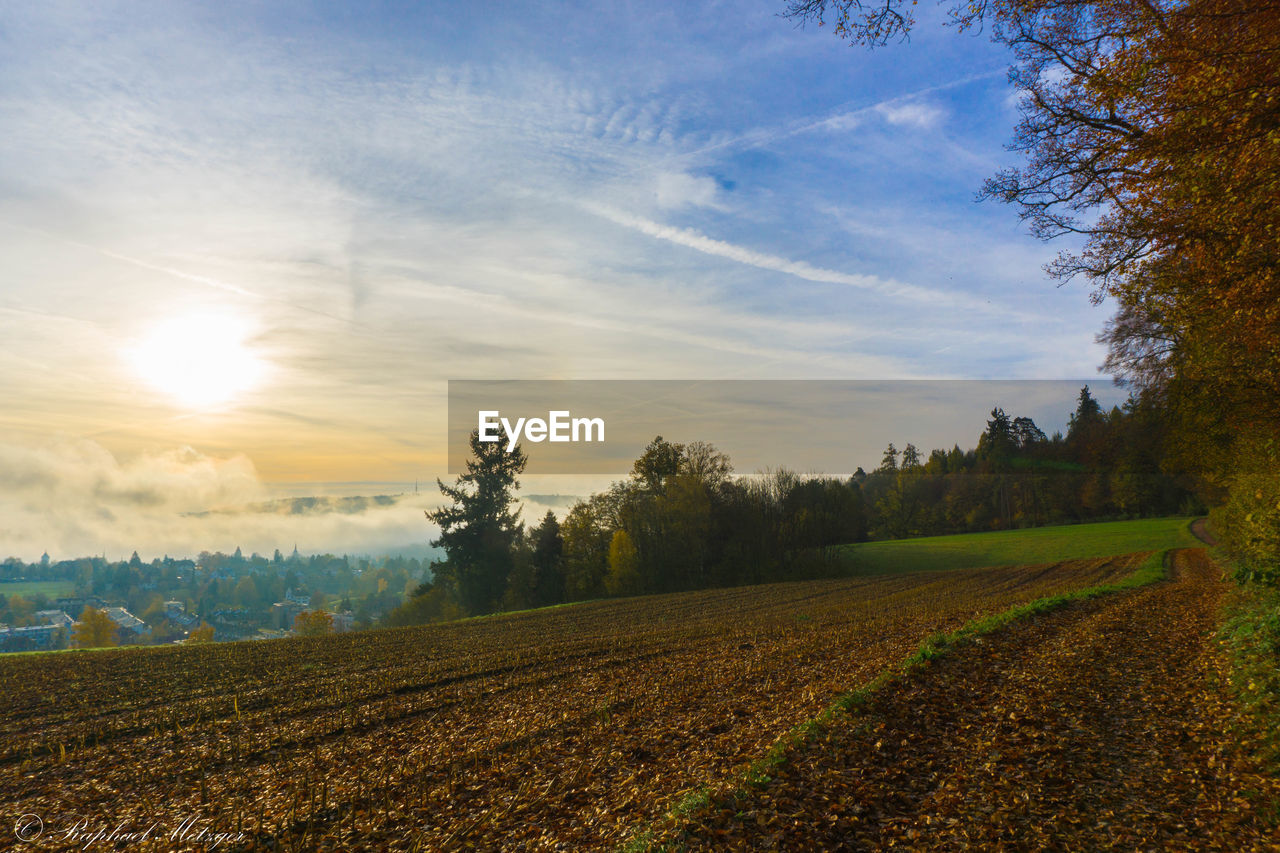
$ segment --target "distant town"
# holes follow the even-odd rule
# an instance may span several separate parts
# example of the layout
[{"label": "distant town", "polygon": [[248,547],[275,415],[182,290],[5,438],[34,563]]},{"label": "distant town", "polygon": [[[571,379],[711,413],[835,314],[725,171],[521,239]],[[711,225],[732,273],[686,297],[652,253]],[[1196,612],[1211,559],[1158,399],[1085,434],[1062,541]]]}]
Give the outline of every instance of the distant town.
[{"label": "distant town", "polygon": [[0,653],[59,650],[79,647],[130,646],[259,639],[349,631],[371,627],[431,576],[430,561],[404,557],[302,556],[295,547],[288,557],[277,550],[270,556],[202,552],[196,559],[166,557],[145,562],[135,552],[130,559],[112,562],[98,556],[53,562],[47,554],[33,564],[11,557],[0,563]]}]

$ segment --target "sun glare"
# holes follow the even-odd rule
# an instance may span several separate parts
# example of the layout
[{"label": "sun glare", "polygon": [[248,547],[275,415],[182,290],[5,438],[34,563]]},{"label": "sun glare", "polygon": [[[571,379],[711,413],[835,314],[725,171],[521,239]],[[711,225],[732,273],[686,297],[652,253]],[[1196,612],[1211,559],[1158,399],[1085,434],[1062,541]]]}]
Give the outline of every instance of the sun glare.
[{"label": "sun glare", "polygon": [[256,386],[265,372],[265,363],[245,344],[251,327],[244,321],[221,315],[191,315],[168,320],[155,327],[130,353],[130,360],[141,377],[154,388],[171,396],[181,405],[193,408],[203,408],[227,403]]}]

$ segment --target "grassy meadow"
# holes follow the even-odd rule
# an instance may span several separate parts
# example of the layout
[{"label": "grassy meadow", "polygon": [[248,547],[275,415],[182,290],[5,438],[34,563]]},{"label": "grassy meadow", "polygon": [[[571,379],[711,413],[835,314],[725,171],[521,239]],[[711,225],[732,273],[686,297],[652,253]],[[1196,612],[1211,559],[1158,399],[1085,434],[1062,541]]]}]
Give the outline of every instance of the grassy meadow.
[{"label": "grassy meadow", "polygon": [[1175,547],[1196,547],[1201,544],[1189,531],[1190,518],[1159,518],[964,534],[869,542],[843,546],[839,551],[852,575],[865,575],[972,568],[987,566],[1040,564],[1093,557],[1103,557]]}]

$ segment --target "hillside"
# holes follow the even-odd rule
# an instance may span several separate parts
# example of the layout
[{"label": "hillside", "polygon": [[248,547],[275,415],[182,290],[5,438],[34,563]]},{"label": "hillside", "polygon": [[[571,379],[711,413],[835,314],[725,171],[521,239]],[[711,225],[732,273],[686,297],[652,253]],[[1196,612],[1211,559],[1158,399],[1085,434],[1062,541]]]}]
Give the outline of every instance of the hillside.
[{"label": "hillside", "polygon": [[852,844],[860,849],[907,848],[915,850],[1137,849],[1242,851],[1275,849],[1274,805],[1280,802],[1280,780],[1259,773],[1233,725],[1240,717],[1221,687],[1227,665],[1210,640],[1226,588],[1202,548],[1174,552],[1172,580],[1122,596],[1091,600],[1013,627],[879,693],[855,713],[837,720],[813,743],[790,754],[786,767],[759,789],[729,793],[672,832],[689,849],[831,849]]},{"label": "hillside", "polygon": [[[47,815],[45,841],[57,847],[57,815],[81,814],[106,822],[173,829],[192,814],[207,831],[226,834],[233,849],[377,846],[386,849],[543,847],[605,848],[644,839],[691,790],[723,784],[838,697],[894,668],[926,639],[1037,599],[1121,580],[1148,561],[1147,552],[1027,565],[904,571],[883,575],[603,601],[434,626],[307,639],[0,658],[6,702],[0,715],[0,799],[9,813]],[[1140,523],[1131,527],[1136,543],[1151,532]],[[1035,534],[1011,532],[1004,547]],[[183,837],[178,849],[197,849],[199,843]],[[709,815],[705,831],[720,833]]]}]

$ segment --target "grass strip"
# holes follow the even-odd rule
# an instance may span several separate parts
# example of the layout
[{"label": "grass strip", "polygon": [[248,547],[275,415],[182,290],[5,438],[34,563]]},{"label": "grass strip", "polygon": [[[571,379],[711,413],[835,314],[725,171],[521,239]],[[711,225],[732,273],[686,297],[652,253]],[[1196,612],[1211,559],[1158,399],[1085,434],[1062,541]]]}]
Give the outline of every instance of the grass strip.
[{"label": "grass strip", "polygon": [[1227,650],[1230,667],[1229,677],[1231,692],[1237,703],[1253,719],[1260,742],[1259,758],[1267,772],[1280,777],[1280,650],[1280,589],[1250,583],[1241,588],[1227,609],[1227,615],[1219,633],[1219,640]]},{"label": "grass strip", "polygon": [[[850,716],[865,705],[878,690],[907,677],[978,638],[995,632],[1017,620],[1054,611],[1071,603],[1134,589],[1167,579],[1171,549],[1164,549],[1153,553],[1131,573],[1118,581],[1045,597],[969,622],[952,632],[936,634],[924,640],[915,652],[899,663],[887,668],[869,682],[840,696],[817,716],[793,728],[777,740],[762,757],[752,762],[718,793],[719,798],[744,799],[752,790],[767,785],[777,770],[787,762],[788,754],[813,742],[840,718]],[[704,785],[682,796],[661,822],[678,823],[710,805],[717,792],[709,785]],[[656,826],[649,825],[618,849],[624,853],[638,853],[653,849],[665,851],[679,849],[678,842],[657,842]]]}]

